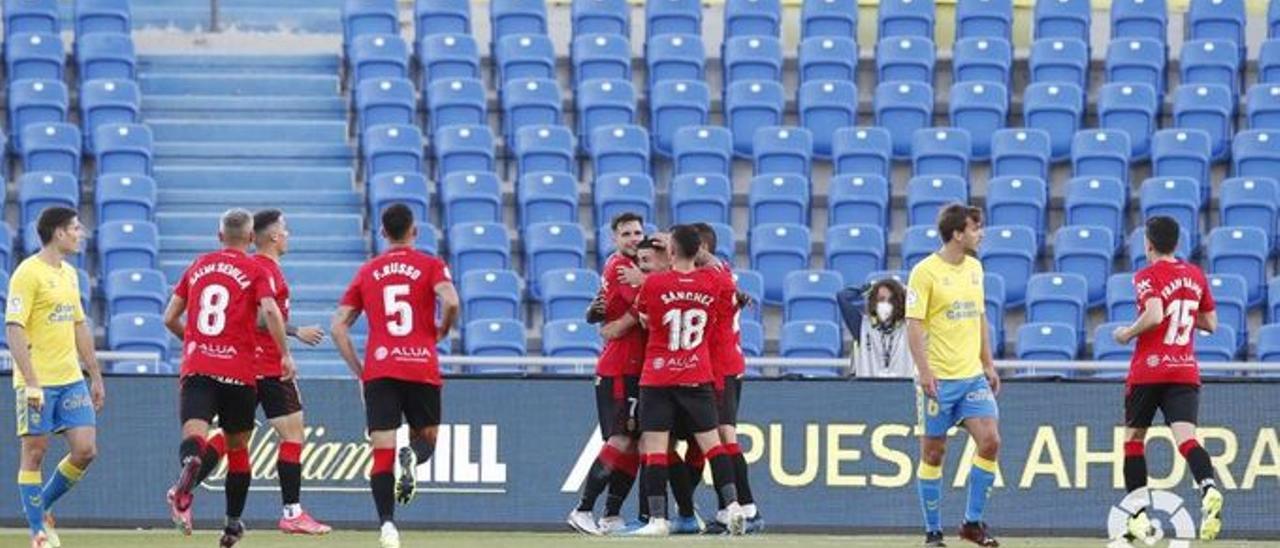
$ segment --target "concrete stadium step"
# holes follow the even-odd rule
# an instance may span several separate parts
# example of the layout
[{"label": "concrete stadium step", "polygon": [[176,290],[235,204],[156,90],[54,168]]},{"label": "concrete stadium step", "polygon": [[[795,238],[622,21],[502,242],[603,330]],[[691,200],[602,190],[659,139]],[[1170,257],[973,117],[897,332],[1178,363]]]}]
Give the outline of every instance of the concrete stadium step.
[{"label": "concrete stadium step", "polygon": [[[363,215],[358,213],[344,214],[299,214],[290,215],[288,220],[291,231],[298,234],[305,234],[309,237],[347,237],[363,235]],[[203,236],[207,234],[216,234],[220,213],[204,213],[161,211],[155,216],[160,233],[171,236]]]},{"label": "concrete stadium step", "polygon": [[347,143],[260,143],[249,147],[242,143],[228,142],[203,143],[199,142],[170,142],[155,143],[154,154],[157,165],[171,166],[175,165],[198,166],[242,166],[247,163],[266,166],[350,167],[355,158],[355,151]]},{"label": "concrete stadium step", "polygon": [[157,166],[154,171],[158,186],[161,190],[244,191],[329,192],[352,191],[354,187],[354,175],[349,163],[345,166],[325,167],[306,166],[292,167],[252,167],[238,166],[220,167],[198,166]]},{"label": "concrete stadium step", "polygon": [[[358,261],[317,260],[313,261],[291,260],[284,263],[284,272],[292,286],[301,287],[305,286],[346,287],[362,263]],[[185,259],[165,258],[160,259],[160,270],[164,272],[170,283],[174,283],[190,265],[191,261],[195,254]]]},{"label": "concrete stadium step", "polygon": [[[291,305],[296,310],[313,310],[320,309],[331,310],[339,300],[347,286],[301,285],[290,283]],[[285,259],[289,261],[293,259]]]},{"label": "concrete stadium step", "polygon": [[[367,256],[369,244],[360,234],[349,236],[323,237],[290,236],[289,257],[306,260],[307,258],[318,259],[342,257],[349,260],[361,260]],[[176,256],[193,257],[197,254],[210,251],[220,246],[215,233],[217,224],[208,227],[209,235],[188,235],[184,236],[163,235],[159,238],[163,257],[171,258]]]},{"label": "concrete stadium step", "polygon": [[300,190],[286,191],[276,190],[271,186],[265,186],[260,190],[217,191],[205,190],[159,190],[159,203],[161,208],[169,210],[177,209],[194,212],[221,212],[231,207],[242,207],[254,210],[276,207],[283,209],[288,213],[349,213],[361,211],[365,204],[362,196],[354,191],[312,191]]},{"label": "concrete stadium step", "polygon": [[274,120],[266,121],[254,119],[178,119],[150,120],[146,124],[151,128],[157,144],[176,142],[200,142],[217,143],[228,142],[255,147],[261,143],[320,144],[347,144],[347,125],[345,120],[322,121],[318,120]]},{"label": "concrete stadium step", "polygon": [[333,96],[339,92],[339,80],[336,72],[332,75],[283,75],[240,73],[214,74],[143,74],[138,77],[143,95],[223,95],[246,96]]},{"label": "concrete stadium step", "polygon": [[[138,56],[138,72],[145,75],[156,74],[206,74],[215,73],[244,74],[250,72],[278,75],[309,74],[329,76],[337,74],[341,63],[340,55],[328,53],[300,54],[273,54],[269,55],[212,53],[208,54],[182,54],[146,54]],[[205,3],[206,13],[209,6]]]},{"label": "concrete stadium step", "polygon": [[142,98],[143,116],[150,121],[166,121],[170,119],[230,119],[311,120],[345,120],[348,104],[343,97],[307,96],[265,96],[249,97],[217,95],[191,96],[149,95]]}]

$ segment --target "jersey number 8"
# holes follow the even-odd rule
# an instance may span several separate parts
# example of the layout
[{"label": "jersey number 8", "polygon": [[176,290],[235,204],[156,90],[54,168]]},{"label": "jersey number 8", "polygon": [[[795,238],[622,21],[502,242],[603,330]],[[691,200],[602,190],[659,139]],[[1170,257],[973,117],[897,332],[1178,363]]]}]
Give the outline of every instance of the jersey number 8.
[{"label": "jersey number 8", "polygon": [[700,309],[691,309],[685,310],[673,309],[664,314],[662,324],[667,325],[669,330],[668,339],[668,350],[673,352],[682,350],[687,351],[695,349],[703,342],[707,321],[707,312]]},{"label": "jersey number 8", "polygon": [[212,337],[220,335],[224,330],[226,322],[226,310],[230,302],[230,295],[226,287],[216,284],[212,284],[205,287],[201,292],[199,302],[200,307],[197,318],[197,329],[203,335]]}]

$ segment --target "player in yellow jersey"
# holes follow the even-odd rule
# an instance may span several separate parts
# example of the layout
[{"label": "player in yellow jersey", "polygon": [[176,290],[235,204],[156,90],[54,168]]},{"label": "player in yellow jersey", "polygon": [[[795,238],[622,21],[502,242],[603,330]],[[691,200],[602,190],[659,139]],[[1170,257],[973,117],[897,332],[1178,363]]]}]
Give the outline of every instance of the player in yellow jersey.
[{"label": "player in yellow jersey", "polygon": [[949,428],[962,423],[978,446],[967,481],[968,502],[959,537],[984,547],[1000,545],[989,533],[982,517],[988,493],[994,482],[999,445],[998,410],[995,399],[1001,384],[994,367],[984,308],[983,267],[974,256],[983,237],[982,210],[954,202],[940,210],[937,229],[943,246],[911,269],[906,305],[908,346],[917,370],[917,414],[922,432],[917,484],[926,527],[926,546],[944,546],[940,513],[942,465]]},{"label": "player in yellow jersey", "polygon": [[[34,548],[59,547],[60,543],[52,528],[53,522],[50,510],[54,503],[81,479],[96,454],[95,411],[100,410],[105,398],[105,390],[94,350],[94,341],[82,307],[76,269],[64,260],[79,251],[84,230],[74,209],[50,206],[41,213],[36,226],[42,245],[40,252],[22,262],[11,276],[6,314],[8,344],[16,369],[13,379],[16,392],[17,432],[22,441],[18,485]],[[42,484],[42,462],[49,445],[49,434],[64,434],[70,448],[47,483]],[[82,361],[89,371],[90,383],[86,385],[80,367]]]}]

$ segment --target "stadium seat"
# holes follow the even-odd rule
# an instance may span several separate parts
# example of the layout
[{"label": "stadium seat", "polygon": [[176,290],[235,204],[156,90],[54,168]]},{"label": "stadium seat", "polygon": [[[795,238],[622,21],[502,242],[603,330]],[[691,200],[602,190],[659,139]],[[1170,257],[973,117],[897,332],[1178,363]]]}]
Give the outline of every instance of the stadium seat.
[{"label": "stadium seat", "polygon": [[1015,226],[992,226],[986,229],[986,235],[979,250],[979,257],[986,271],[1002,276],[1005,283],[1007,305],[1013,307],[1019,306],[1024,302],[1026,291],[1026,282],[1035,270],[1037,251],[1035,235],[1031,228]]},{"label": "stadium seat", "polygon": [[1026,128],[1009,128],[995,131],[991,136],[991,161],[993,177],[1026,177],[1047,180],[1051,153],[1050,135],[1042,130]]},{"label": "stadium seat", "polygon": [[508,137],[508,145],[512,144],[517,131],[521,128],[530,125],[560,125],[562,121],[562,102],[560,90],[554,80],[544,79],[523,79],[510,81],[503,87],[502,98],[504,117],[504,132]]},{"label": "stadium seat", "polygon": [[498,81],[504,84],[520,79],[555,79],[555,71],[556,55],[550,38],[544,35],[520,34],[506,36],[499,41],[495,53],[495,65],[498,71]]},{"label": "stadium seat", "polygon": [[656,190],[652,178],[644,174],[623,172],[598,176],[595,180],[593,189],[595,214],[598,224],[605,225],[618,214],[625,212],[633,212],[639,214],[645,219],[653,219]]},{"label": "stadium seat", "polygon": [[150,127],[140,124],[112,124],[97,127],[94,138],[97,162],[97,170],[99,174],[129,174],[152,175],[154,140]]},{"label": "stadium seat", "polygon": [[807,38],[800,43],[798,53],[799,81],[801,85],[811,82],[823,80],[845,81],[851,83],[856,83],[858,47],[854,39],[850,37],[827,37]]},{"label": "stadium seat", "polygon": [[64,123],[43,124],[29,125],[22,130],[22,163],[24,171],[44,171],[68,173],[79,177],[81,162],[81,135],[77,126]]},{"label": "stadium seat", "polygon": [[670,187],[670,219],[677,224],[705,221],[726,224],[730,222],[732,191],[731,184],[727,178],[720,174],[707,173],[677,175],[672,179]]},{"label": "stadium seat", "polygon": [[458,288],[463,312],[462,323],[466,324],[477,320],[522,319],[522,279],[517,273],[507,270],[471,270],[462,277]]},{"label": "stadium seat", "polygon": [[[107,124],[131,124],[140,122],[141,95],[135,82],[123,80],[95,80],[82,83],[80,90],[80,119],[87,137],[91,137],[98,127]],[[92,141],[86,143],[86,150],[92,150]]]},{"label": "stadium seat", "polygon": [[1194,86],[1180,86],[1173,91],[1173,117],[1175,128],[1196,129],[1206,132],[1210,139],[1213,160],[1223,160],[1230,151],[1234,125],[1235,102],[1228,87],[1221,85],[1196,85]]},{"label": "stadium seat", "polygon": [[574,176],[566,172],[534,172],[520,177],[516,190],[521,228],[539,222],[578,222],[580,201],[577,181]]},{"label": "stadium seat", "polygon": [[886,250],[884,230],[879,226],[871,224],[844,224],[831,226],[827,229],[824,242],[826,267],[842,276],[844,286],[856,285],[866,278],[867,274],[884,269],[886,265]]},{"label": "stadium seat", "polygon": [[801,86],[798,99],[798,106],[801,125],[813,136],[813,154],[823,158],[832,157],[835,133],[841,129],[856,125],[857,88],[852,82],[825,80],[807,82]]},{"label": "stadium seat", "polygon": [[828,226],[869,222],[884,227],[889,227],[890,189],[889,184],[885,178],[878,175],[857,175],[848,174],[834,176],[829,183],[827,200]]},{"label": "stadium seat", "polygon": [[1013,2],[1009,0],[958,0],[955,7],[956,39],[976,38],[996,38],[1008,40],[1012,35],[1013,15]]},{"label": "stadium seat", "polygon": [[723,72],[726,85],[741,81],[774,81],[781,82],[782,74],[783,52],[780,40],[771,36],[745,35],[728,38],[723,44]]},{"label": "stadium seat", "polygon": [[[1280,277],[1270,279],[1268,283],[1268,290],[1267,305],[1265,317],[1267,323],[1280,323]],[[0,223],[0,231],[3,231],[5,227]]]},{"label": "stadium seat", "polygon": [[938,213],[946,205],[957,202],[964,204],[968,204],[969,190],[967,180],[961,176],[949,175],[922,175],[913,177],[907,182],[907,208],[908,226],[924,225],[936,226]]},{"label": "stadium seat", "polygon": [[1103,85],[1098,94],[1098,112],[1100,128],[1118,131],[1127,134],[1130,147],[1130,158],[1141,159],[1146,157],[1150,154],[1151,136],[1157,128],[1158,122],[1156,118],[1159,105],[1158,95],[1152,87],[1144,84],[1117,83]]},{"label": "stadium seat", "polygon": [[381,227],[381,212],[387,207],[393,204],[404,204],[412,210],[415,219],[426,220],[431,209],[431,190],[425,177],[418,173],[384,173],[373,178],[367,184],[368,203],[370,207],[369,220],[372,234],[375,240],[379,238]]},{"label": "stadium seat", "polygon": [[991,178],[987,184],[986,207],[986,218],[984,222],[991,225],[1014,225],[1031,227],[1037,234],[1038,241],[1044,241],[1044,235],[1048,214],[1047,210],[1048,188],[1044,180],[1033,177],[1006,176]]},{"label": "stadium seat", "polygon": [[[691,81],[704,81],[705,73],[706,55],[701,37],[696,32],[692,34],[681,34],[665,35],[658,38],[651,38],[646,44],[645,58],[649,90],[659,82],[670,80]],[[655,2],[648,5],[671,3],[684,0],[670,0],[666,2]]]},{"label": "stadium seat", "polygon": [[650,112],[649,119],[649,129],[653,141],[652,146],[655,152],[670,157],[674,152],[674,144],[676,133],[683,128],[694,126],[705,126],[709,121],[711,105],[711,97],[710,90],[704,82],[693,80],[667,80],[656,83],[650,92],[649,99]]},{"label": "stadium seat", "polygon": [[104,277],[119,269],[156,269],[159,244],[158,230],[155,224],[148,222],[118,221],[99,224],[97,231],[97,244],[99,255],[99,276]]},{"label": "stadium seat", "polygon": [[517,131],[514,150],[518,177],[544,172],[570,174],[577,174],[577,163],[574,134],[564,126],[552,125],[550,126],[524,126]]},{"label": "stadium seat", "polygon": [[[597,127],[636,124],[636,91],[628,80],[593,80],[579,86],[575,99],[577,111],[577,134],[590,136]],[[585,151],[590,152],[591,139],[585,139],[580,143]],[[650,145],[646,141],[645,148]]]},{"label": "stadium seat", "polygon": [[699,0],[666,0],[664,1],[648,2],[644,4],[646,23],[646,39],[652,43],[654,37],[671,34],[701,35],[702,11],[702,6]]},{"label": "stadium seat", "polygon": [[1118,130],[1099,129],[1078,131],[1072,141],[1071,160],[1075,177],[1108,177],[1115,178],[1127,183],[1128,179],[1131,148],[1128,133]]},{"label": "stadium seat", "polygon": [[169,339],[170,335],[164,325],[163,318],[157,314],[128,313],[112,316],[107,331],[109,348],[113,351],[122,352],[152,352],[158,354],[161,361],[167,359]]},{"label": "stadium seat", "polygon": [[1247,284],[1248,294],[1248,305],[1252,307],[1261,304],[1266,296],[1265,290],[1271,246],[1264,229],[1248,226],[1221,226],[1214,229],[1209,233],[1206,250],[1209,270],[1216,274],[1236,274],[1242,277]]},{"label": "stadium seat", "polygon": [[750,157],[753,153],[753,142],[756,131],[764,127],[782,125],[785,103],[784,90],[781,83],[773,81],[737,81],[728,86],[724,102],[726,125],[733,135],[733,150],[736,155]]},{"label": "stadium seat", "polygon": [[[740,346],[745,357],[763,357],[765,340],[763,327],[759,322],[746,320],[741,320],[739,326]],[[751,368],[747,369],[750,373]]]},{"label": "stadium seat", "polygon": [[781,33],[781,27],[782,9],[780,0],[725,0],[724,5],[724,29],[725,37],[730,39],[745,36],[762,36],[778,38]]},{"label": "stadium seat", "polygon": [[858,22],[858,9],[856,0],[826,0],[824,1],[804,2],[801,9],[801,21],[800,26],[802,39],[818,37],[856,38]]},{"label": "stadium seat", "polygon": [[627,0],[580,0],[571,3],[571,25],[573,36],[578,37],[595,34],[602,35],[616,35],[624,38],[630,35],[631,27],[630,12],[631,8]]},{"label": "stadium seat", "polygon": [[1033,274],[1027,282],[1026,294],[1027,322],[1036,323],[1059,322],[1071,325],[1079,336],[1082,344],[1089,303],[1089,293],[1088,282],[1083,274],[1057,272]]},{"label": "stadium seat", "polygon": [[1196,180],[1200,185],[1202,203],[1208,203],[1209,195],[1210,170],[1212,162],[1209,136],[1202,131],[1191,129],[1167,129],[1157,131],[1152,138],[1152,177],[1186,177]]},{"label": "stadium seat", "polygon": [[436,34],[470,34],[472,30],[470,3],[465,0],[415,0],[415,27],[417,40]]},{"label": "stadium seat", "polygon": [[756,304],[743,309],[742,323],[749,321],[760,324],[763,315],[762,311],[764,300],[764,277],[758,272],[746,269],[735,269],[731,274],[739,290],[748,296]]},{"label": "stadium seat", "polygon": [[505,226],[495,223],[469,223],[449,226],[448,238],[450,255],[449,264],[455,277],[461,277],[471,270],[506,270],[510,268],[510,242]]},{"label": "stadium seat", "polygon": [[1188,40],[1220,40],[1234,43],[1239,50],[1239,54],[1242,59],[1245,45],[1245,0],[1191,0],[1186,15],[1186,35]]},{"label": "stadium seat", "polygon": [[1241,94],[1241,65],[1243,58],[1233,43],[1219,40],[1190,40],[1183,43],[1180,53],[1179,63],[1180,71],[1180,82],[1186,85],[1209,84],[1228,84],[1235,96]]},{"label": "stadium seat", "polygon": [[984,300],[984,313],[991,329],[994,357],[1003,355],[1005,332],[1004,320],[1005,316],[1005,290],[1003,277],[989,272],[984,274],[983,284]]},{"label": "stadium seat", "polygon": [[912,150],[913,173],[916,177],[933,176],[967,177],[969,170],[969,161],[972,149],[972,142],[969,132],[962,128],[931,128],[918,129],[913,133]]},{"label": "stadium seat", "polygon": [[[575,89],[580,89],[584,82],[594,79],[621,80],[631,80],[631,46],[624,34],[592,34],[588,35],[576,34],[571,46],[571,61],[573,68]],[[573,6],[596,4],[602,0],[587,0],[574,2]]]},{"label": "stadium seat", "polygon": [[542,352],[544,356],[558,358],[593,358],[599,355],[603,347],[603,342],[597,329],[580,319],[552,320],[544,324],[541,331],[542,335]]},{"label": "stadium seat", "polygon": [[[1211,333],[1198,329],[1195,330],[1195,341],[1194,345],[1196,358],[1200,363],[1233,362],[1238,354],[1238,347],[1236,343],[1238,336],[1232,328],[1228,325],[1220,323],[1217,330]],[[1220,372],[1205,372],[1203,376],[1221,376]]]},{"label": "stadium seat", "polygon": [[17,180],[20,226],[28,226],[37,220],[44,209],[57,206],[78,209],[80,194],[80,185],[77,178],[68,173],[52,172],[26,172]]},{"label": "stadium seat", "polygon": [[350,67],[352,80],[357,83],[370,79],[407,78],[409,74],[409,49],[398,33],[394,34],[365,34],[357,37],[349,45],[349,54],[348,63]]},{"label": "stadium seat", "polygon": [[1245,111],[1247,124],[1250,129],[1266,129],[1273,130],[1280,129],[1280,85],[1270,84],[1258,84],[1249,88],[1246,98],[1246,104]]},{"label": "stadium seat", "polygon": [[650,139],[648,133],[643,127],[631,125],[596,126],[590,134],[593,174],[597,177],[613,174],[638,174],[643,175],[649,172],[650,160],[649,151]]},{"label": "stadium seat", "polygon": [[1166,47],[1164,42],[1148,38],[1128,38],[1112,41],[1107,48],[1105,63],[1106,82],[1129,84],[1138,83],[1150,85],[1158,95],[1163,95],[1165,89]]},{"label": "stadium seat", "polygon": [[8,127],[12,136],[11,145],[16,150],[21,150],[21,130],[29,125],[36,124],[59,123],[67,120],[70,102],[67,88],[61,81],[43,80],[11,82],[8,88]]},{"label": "stadium seat", "polygon": [[[1020,326],[1017,332],[1017,344],[1016,355],[1018,360],[1027,361],[1068,361],[1075,360],[1079,349],[1079,337],[1077,329],[1066,323],[1056,322],[1040,323],[1028,322]],[[1060,370],[1036,368],[1037,373],[1071,376],[1070,372]]]},{"label": "stadium seat", "polygon": [[934,36],[935,18],[935,0],[889,0],[879,3],[877,27],[878,31],[876,35],[880,40],[887,38],[903,36],[910,37],[923,37],[932,40]]},{"label": "stadium seat", "polygon": [[36,79],[62,81],[64,74],[63,65],[65,56],[61,39],[55,34],[20,33],[11,35],[5,44],[6,73],[9,81]]},{"label": "stadium seat", "polygon": [[1221,226],[1253,226],[1264,230],[1268,235],[1268,240],[1276,244],[1280,235],[1276,229],[1280,223],[1280,185],[1275,178],[1230,178],[1222,181],[1219,187],[1219,222]]},{"label": "stadium seat", "polygon": [[494,136],[487,125],[478,125],[470,126],[456,125],[443,128],[435,137],[433,144],[436,180],[444,180],[454,173],[473,172],[495,172]]},{"label": "stadium seat", "polygon": [[962,82],[952,85],[950,93],[950,117],[952,126],[959,128],[968,133],[971,141],[971,153],[974,159],[985,160],[991,156],[993,134],[1005,127],[1008,111],[1008,96],[1006,88],[1002,85],[990,82]]},{"label": "stadium seat", "polygon": [[465,78],[472,79],[480,79],[480,57],[477,43],[473,37],[468,34],[433,34],[425,37],[418,44],[419,52],[418,56],[422,65],[424,77],[424,88],[437,81]]},{"label": "stadium seat", "polygon": [[4,3],[4,24],[6,41],[11,39],[16,33],[36,33],[57,34],[61,32],[61,21],[58,3],[56,0],[9,0]]},{"label": "stadium seat", "polygon": [[423,173],[423,142],[421,134],[415,125],[381,125],[367,129],[363,139],[363,154],[366,180],[379,174],[397,172],[410,173]]},{"label": "stadium seat", "polygon": [[1037,2],[1034,6],[1033,17],[1034,39],[1055,38],[1067,38],[1085,41],[1090,40],[1091,12],[1092,8],[1089,0],[1054,0],[1056,1]]},{"label": "stadium seat", "polygon": [[1013,48],[1008,40],[994,37],[961,38],[954,43],[952,53],[953,82],[994,82],[1008,87],[1012,70],[1013,56]]},{"label": "stadium seat", "polygon": [[1262,42],[1257,59],[1257,82],[1271,84],[1280,83],[1280,39],[1273,37]]},{"label": "stadium seat", "polygon": [[876,88],[873,103],[876,125],[887,129],[891,136],[893,156],[899,158],[906,158],[910,156],[914,131],[932,126],[934,99],[933,88],[925,83],[911,82],[882,82]]},{"label": "stadium seat", "polygon": [[832,140],[832,157],[836,173],[844,175],[873,175],[888,179],[893,155],[893,137],[889,130],[882,127],[848,127],[836,130]]},{"label": "stadium seat", "polygon": [[1201,198],[1200,183],[1192,179],[1184,177],[1168,177],[1164,178],[1152,178],[1143,182],[1140,188],[1140,210],[1143,220],[1159,215],[1165,215],[1173,217],[1184,232],[1190,236],[1189,246],[1195,250],[1199,239]]},{"label": "stadium seat", "polygon": [[1098,325],[1094,331],[1092,344],[1094,361],[1105,361],[1130,362],[1136,344],[1132,341],[1126,345],[1121,345],[1114,340],[1113,332],[1120,327],[1126,327],[1130,324],[1126,322],[1110,322]]},{"label": "stadium seat", "polygon": [[1248,332],[1249,290],[1248,283],[1245,278],[1237,274],[1229,273],[1215,273],[1208,276],[1209,289],[1215,302],[1215,308],[1220,324],[1230,326],[1238,337],[1237,344],[1238,349],[1247,349]]},{"label": "stadium seat", "polygon": [[157,186],[152,178],[144,175],[130,174],[99,175],[94,185],[96,218],[98,222],[123,221],[152,221],[157,204]]},{"label": "stadium seat", "polygon": [[[10,272],[14,267],[14,248],[13,250],[14,235],[8,223],[0,222],[0,272]],[[8,283],[2,287],[7,291]]]},{"label": "stadium seat", "polygon": [[880,40],[876,46],[875,54],[878,82],[904,81],[925,83],[932,86],[936,59],[936,47],[930,39],[918,36],[898,36]]},{"label": "stadium seat", "polygon": [[783,298],[784,322],[801,321],[828,321],[836,323],[841,321],[835,295],[844,287],[843,279],[839,273],[828,270],[800,270],[788,273],[784,279]]},{"label": "stadium seat", "polygon": [[1168,8],[1166,0],[1116,0],[1111,3],[1110,12],[1111,37],[1113,40],[1139,38],[1154,40],[1163,45],[1167,42]]},{"label": "stadium seat", "polygon": [[[417,123],[415,108],[415,92],[412,82],[404,78],[386,79],[369,78],[357,83],[354,95],[356,106],[356,116],[361,134],[372,126],[384,124],[413,125]],[[438,122],[432,118],[432,131],[434,134]]]},{"label": "stadium seat", "polygon": [[433,135],[448,125],[484,125],[489,123],[489,110],[485,103],[485,84],[474,78],[454,78],[452,79],[437,79],[426,89],[426,108],[427,118]]},{"label": "stadium seat", "polygon": [[1280,131],[1258,130],[1245,130],[1237,133],[1233,139],[1231,156],[1233,164],[1232,175],[1236,177],[1269,177],[1280,171]]},{"label": "stadium seat", "polygon": [[756,175],[771,175],[794,174],[809,178],[813,152],[813,134],[804,128],[785,127],[762,127],[756,131],[753,142],[753,157],[754,171]]},{"label": "stadium seat", "polygon": [[1280,324],[1268,324],[1263,326],[1258,330],[1257,339],[1257,357],[1258,361],[1269,363],[1275,363],[1280,362]]},{"label": "stadium seat", "polygon": [[763,224],[776,223],[808,225],[810,206],[810,181],[805,175],[776,173],[755,176],[751,181],[748,193],[749,221],[750,226],[758,226]]},{"label": "stadium seat", "polygon": [[561,270],[550,270],[542,274],[539,281],[541,292],[541,305],[544,323],[557,320],[581,319],[593,299],[599,294],[601,287],[601,277],[595,271],[587,269],[563,269]]},{"label": "stadium seat", "polygon": [[673,139],[672,153],[674,161],[676,174],[714,174],[729,177],[733,159],[733,137],[729,130],[720,126],[689,126],[677,129]]},{"label": "stadium seat", "polygon": [[1087,42],[1065,38],[1055,38],[1051,39],[1037,39],[1031,46],[1028,59],[1031,83],[1036,84],[1073,85],[1085,90],[1089,80],[1089,47]]},{"label": "stadium seat", "polygon": [[440,182],[440,199],[442,207],[443,225],[448,226],[465,223],[498,223],[502,221],[502,196],[501,183],[493,173],[458,171],[447,176]]},{"label": "stadium seat", "polygon": [[518,35],[539,35],[544,36],[548,34],[548,14],[545,2],[541,0],[495,0],[490,3],[490,25],[493,43],[497,44],[507,36]]},{"label": "stadium seat", "polygon": [[1023,102],[1023,115],[1024,123],[1027,128],[1043,131],[1049,136],[1051,147],[1051,159],[1056,161],[1070,157],[1073,137],[1082,126],[1084,97],[1082,89],[1074,84],[1064,83],[1041,83],[1029,85],[1024,91]]},{"label": "stadium seat", "polygon": [[905,230],[901,244],[902,270],[911,271],[921,261],[938,250],[941,244],[939,233],[935,226],[921,224],[910,226]]},{"label": "stadium seat", "polygon": [[561,269],[578,269],[584,267],[586,251],[586,236],[580,224],[576,223],[558,223],[551,222],[532,224],[526,227],[523,234],[526,276],[530,283],[530,294],[536,298],[541,296],[539,281],[544,273]]},{"label": "stadium seat", "polygon": [[[464,351],[466,355],[477,357],[499,357],[520,358],[527,355],[524,323],[517,320],[479,320],[466,325],[463,332]],[[500,366],[487,365],[483,366],[467,366],[467,371],[474,374],[523,374],[523,368],[515,365],[504,365]]]},{"label": "stadium seat", "polygon": [[398,34],[399,30],[398,15],[398,8],[396,0],[346,0],[343,4],[342,18],[345,44],[352,44],[358,36],[369,34]]},{"label": "stadium seat", "polygon": [[1055,235],[1054,244],[1054,271],[1078,275],[1087,281],[1087,303],[1090,307],[1102,304],[1106,301],[1106,282],[1111,273],[1115,255],[1116,237],[1110,229],[1100,226],[1089,226],[1070,225],[1059,228]]},{"label": "stadium seat", "polygon": [[[715,255],[723,262],[732,266],[735,262],[737,242],[740,239],[738,234],[731,225],[715,223],[709,223],[716,235],[717,241]],[[656,229],[652,231],[645,231],[648,233],[656,232]]]},{"label": "stadium seat", "polygon": [[[110,281],[106,285],[109,290],[106,295],[107,315],[113,317],[122,314],[162,314],[170,295],[164,274],[158,270],[138,269],[119,269],[109,275]],[[89,288],[81,288],[83,293]]]},{"label": "stadium seat", "polygon": [[765,224],[752,227],[749,238],[749,251],[752,269],[761,273],[764,277],[764,302],[771,304],[781,304],[784,276],[790,271],[808,269],[811,252],[811,243],[809,227],[802,225],[776,224]]},{"label": "stadium seat", "polygon": [[[1145,226],[1139,226],[1130,233],[1127,242],[1127,250],[1130,261],[1130,270],[1135,272],[1147,267],[1145,252]],[[1174,253],[1176,257],[1188,261],[1194,253],[1186,229],[1180,226],[1180,234],[1178,243]]]},{"label": "stadium seat", "polygon": [[[783,324],[779,343],[781,358],[839,358],[843,356],[842,341],[842,330],[836,323],[819,321],[798,321]],[[788,373],[807,377],[824,378],[839,377],[845,373],[842,369],[832,368],[815,368],[801,367],[787,369]]]},{"label": "stadium seat", "polygon": [[78,36],[75,45],[75,50],[79,81],[87,81],[95,79],[133,80],[135,76],[136,56],[132,39],[128,34],[111,34],[99,33],[86,36]]}]

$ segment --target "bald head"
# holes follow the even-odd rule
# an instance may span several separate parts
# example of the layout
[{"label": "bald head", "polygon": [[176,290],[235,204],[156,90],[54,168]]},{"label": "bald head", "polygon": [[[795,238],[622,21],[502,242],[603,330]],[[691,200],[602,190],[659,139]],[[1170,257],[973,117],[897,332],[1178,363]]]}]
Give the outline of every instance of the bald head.
[{"label": "bald head", "polygon": [[247,210],[240,208],[235,208],[225,212],[221,218],[219,232],[221,241],[228,246],[246,247],[252,242],[254,231],[253,215]]}]

